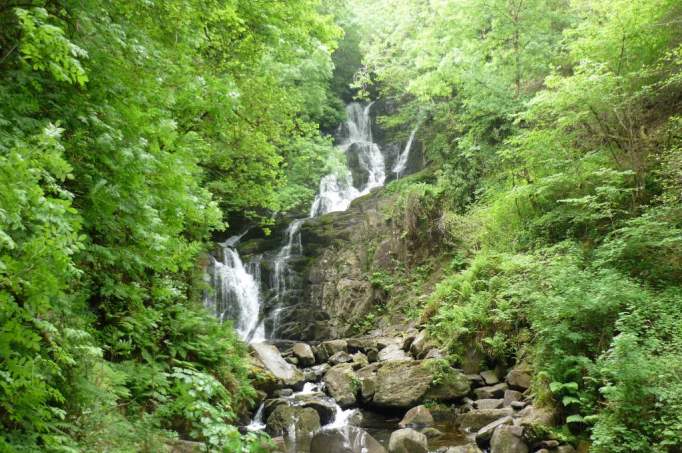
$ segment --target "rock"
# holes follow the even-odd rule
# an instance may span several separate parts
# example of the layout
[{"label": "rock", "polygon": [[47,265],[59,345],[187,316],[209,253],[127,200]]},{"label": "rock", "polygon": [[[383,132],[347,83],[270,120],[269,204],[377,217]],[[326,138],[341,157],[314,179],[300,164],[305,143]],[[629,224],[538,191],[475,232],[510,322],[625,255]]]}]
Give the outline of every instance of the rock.
[{"label": "rock", "polygon": [[324,363],[323,364],[317,365],[307,370],[306,371],[310,370],[315,378],[310,380],[311,381],[313,380],[318,381],[322,378],[331,367],[328,363]]},{"label": "rock", "polygon": [[521,438],[522,431],[519,427],[503,425],[505,426],[499,426],[495,431],[491,439],[491,446],[490,453],[529,453],[529,448],[528,447]]},{"label": "rock", "polygon": [[376,339],[376,344],[378,349],[380,350],[387,347],[391,345],[398,345],[398,346],[402,344],[402,340],[400,338],[394,337],[379,337],[377,338]]},{"label": "rock", "polygon": [[501,418],[513,415],[513,410],[510,408],[504,408],[502,409],[489,409],[483,410],[481,409],[473,410],[458,416],[457,421],[462,429],[470,432],[477,431],[489,424]]},{"label": "rock", "polygon": [[296,398],[299,402],[301,407],[308,407],[314,409],[318,414],[322,426],[332,422],[334,420],[336,413],[336,406],[330,402],[314,394],[312,395],[301,395]]},{"label": "rock", "polygon": [[273,399],[268,399],[263,402],[263,415],[266,420],[270,414],[279,406],[284,405],[289,405],[288,401],[282,398],[277,398]]},{"label": "rock", "polygon": [[523,397],[522,393],[514,390],[506,390],[504,393],[503,406],[505,407],[509,407],[514,402],[521,401]]},{"label": "rock", "polygon": [[357,379],[360,381],[360,396],[363,403],[369,403],[372,399],[376,390],[376,385],[377,373],[381,365],[380,363],[375,363],[362,368],[356,372]]},{"label": "rock", "polygon": [[369,363],[373,363],[378,361],[379,359],[378,353],[378,349],[374,348],[366,350],[366,353]]},{"label": "rock", "polygon": [[504,399],[482,399],[478,400],[474,402],[476,409],[498,409],[504,406],[503,405]]},{"label": "rock", "polygon": [[[266,432],[272,436],[281,436],[290,437],[295,434],[296,439],[310,438],[315,430],[320,429],[320,419],[318,414],[314,409],[294,406],[277,406],[267,419],[266,426]],[[295,427],[295,433],[288,432],[292,426]]]},{"label": "rock", "polygon": [[341,351],[332,355],[328,360],[329,363],[333,366],[333,365],[337,365],[343,363],[347,363],[351,361],[352,359],[350,355],[346,352],[345,351]]},{"label": "rock", "polygon": [[466,374],[466,377],[470,380],[472,387],[480,387],[485,386],[485,382],[481,376],[480,374]]},{"label": "rock", "polygon": [[251,347],[257,360],[282,384],[287,387],[299,387],[303,384],[304,378],[303,373],[295,367],[285,361],[276,347],[266,343],[253,343]]},{"label": "rock", "polygon": [[532,379],[531,374],[526,370],[517,368],[510,371],[507,375],[505,379],[510,388],[517,390],[525,391],[530,387]]},{"label": "rock", "polygon": [[428,360],[429,359],[440,359],[444,357],[442,352],[438,349],[434,348],[429,350],[427,354],[425,355],[424,359]]},{"label": "rock", "polygon": [[405,428],[394,432],[391,434],[389,442],[389,453],[428,453],[428,440],[425,435],[409,428]]},{"label": "rock", "polygon": [[528,406],[528,403],[524,401],[514,401],[510,403],[510,407],[511,407],[515,410],[521,410],[527,406]]},{"label": "rock", "polygon": [[280,397],[288,397],[292,395],[293,394],[293,390],[289,388],[284,388],[286,389],[281,389],[276,391],[275,394],[275,396]]},{"label": "rock", "polygon": [[385,408],[407,408],[415,406],[421,401],[431,385],[432,381],[432,376],[430,371],[419,362],[410,360],[405,360],[401,361],[392,361],[386,362],[379,369],[376,378],[376,389],[372,403],[377,406]]},{"label": "rock", "polygon": [[504,383],[500,383],[492,386],[487,386],[481,387],[474,389],[474,393],[477,399],[492,399],[503,398],[504,393],[509,387]]},{"label": "rock", "polygon": [[331,368],[325,375],[323,379],[328,393],[343,409],[351,406],[356,403],[356,395],[359,390],[359,382],[354,372],[351,364],[340,364]]},{"label": "rock", "polygon": [[346,340],[329,340],[331,341],[326,341],[320,344],[320,348],[326,352],[327,356],[331,357],[338,352],[348,352],[348,344]]},{"label": "rock", "polygon": [[410,347],[410,352],[414,358],[418,359],[423,358],[426,354],[434,345],[429,339],[426,330],[422,330],[417,334]]},{"label": "rock", "polygon": [[482,452],[476,445],[472,444],[468,444],[468,445],[453,447],[448,448],[444,453],[482,453]]},{"label": "rock", "polygon": [[377,349],[377,344],[375,339],[371,338],[353,338],[346,340],[347,342],[348,352],[352,353],[361,352],[365,352],[370,349]]},{"label": "rock", "polygon": [[534,448],[545,449],[553,449],[559,447],[560,443],[556,440],[545,440],[538,442],[534,447]]},{"label": "rock", "polygon": [[409,352],[410,348],[416,337],[416,335],[409,335],[403,338],[402,346],[402,349],[407,352]]},{"label": "rock", "polygon": [[361,352],[357,352],[351,356],[352,362],[354,364],[361,368],[365,366],[369,365],[369,361],[366,355]]},{"label": "rock", "polygon": [[297,358],[292,356],[286,356],[288,357],[284,357],[285,361],[295,366],[299,364],[299,362]]},{"label": "rock", "polygon": [[459,399],[469,394],[470,390],[470,385],[469,381],[463,373],[454,369],[449,369],[446,374],[439,376],[439,383],[432,386],[427,392],[425,396],[426,399],[438,401],[449,402]]},{"label": "rock", "polygon": [[326,351],[321,345],[316,346],[318,347],[313,348],[315,359],[317,363],[326,363],[329,357],[329,353],[328,355]]},{"label": "rock", "polygon": [[431,427],[427,427],[427,428],[420,429],[419,431],[427,437],[427,439],[438,439],[442,438],[445,434],[441,431],[435,428]]},{"label": "rock", "polygon": [[531,405],[526,407],[517,414],[519,418],[518,424],[522,426],[540,426],[551,427],[555,425],[556,415],[554,411],[548,408],[537,408]]},{"label": "rock", "polygon": [[417,427],[432,426],[434,422],[434,419],[430,411],[425,407],[425,406],[421,405],[413,408],[408,411],[403,418],[399,424],[400,428],[411,427]]},{"label": "rock", "polygon": [[304,343],[295,343],[292,350],[294,355],[298,360],[301,366],[306,367],[313,366],[315,363],[315,357],[312,348],[308,344]]},{"label": "rock", "polygon": [[475,347],[471,347],[466,350],[462,359],[462,368],[466,374],[478,374],[481,368],[481,364],[484,359],[484,355]]},{"label": "rock", "polygon": [[272,450],[272,453],[283,453],[287,452],[287,448],[286,443],[284,437],[280,436],[271,439],[271,440],[274,445],[274,450]]},{"label": "rock", "polygon": [[476,442],[480,447],[484,448],[488,446],[494,432],[498,426],[507,425],[513,425],[513,419],[511,416],[507,416],[500,419],[496,420],[489,424],[479,429],[475,437]]},{"label": "rock", "polygon": [[324,429],[317,432],[312,439],[310,453],[356,453],[360,452],[367,453],[386,453],[385,448],[364,430],[360,428],[352,426],[335,429]]},{"label": "rock", "polygon": [[500,381],[495,372],[491,370],[487,370],[480,373],[480,374],[486,385],[490,385],[488,386],[494,385],[500,382]]},{"label": "rock", "polygon": [[391,344],[379,351],[378,356],[378,361],[401,360],[407,360],[411,359],[401,348],[398,344]]},{"label": "rock", "polygon": [[569,445],[561,445],[554,449],[553,449],[551,453],[576,453],[576,449],[573,446]]}]

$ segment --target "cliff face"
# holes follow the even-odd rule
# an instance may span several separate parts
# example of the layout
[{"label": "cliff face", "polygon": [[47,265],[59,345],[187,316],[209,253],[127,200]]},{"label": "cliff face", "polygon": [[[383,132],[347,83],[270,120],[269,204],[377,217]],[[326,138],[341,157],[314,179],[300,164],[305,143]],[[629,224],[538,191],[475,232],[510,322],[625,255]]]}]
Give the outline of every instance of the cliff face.
[{"label": "cliff face", "polygon": [[[406,248],[391,220],[391,209],[397,197],[383,189],[379,189],[362,198],[355,200],[348,211],[332,213],[306,220],[301,229],[302,253],[289,261],[292,271],[291,287],[283,300],[279,300],[279,308],[271,306],[270,310],[278,310],[276,322],[271,325],[277,339],[316,340],[343,337],[353,333],[354,325],[384,302],[386,295],[384,290],[371,283],[371,276],[377,272],[390,271],[406,252]],[[267,284],[273,273],[271,239],[255,238],[243,241],[238,248],[245,259],[263,254],[262,279]],[[272,299],[271,289],[265,289],[265,301]]]}]

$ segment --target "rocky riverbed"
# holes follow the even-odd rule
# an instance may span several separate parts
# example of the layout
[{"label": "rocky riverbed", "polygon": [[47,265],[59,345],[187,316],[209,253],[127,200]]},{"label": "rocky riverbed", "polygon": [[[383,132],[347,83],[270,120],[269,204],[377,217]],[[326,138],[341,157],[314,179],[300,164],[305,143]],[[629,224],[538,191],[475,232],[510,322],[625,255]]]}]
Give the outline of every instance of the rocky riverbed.
[{"label": "rocky riverbed", "polygon": [[263,399],[247,430],[265,430],[273,439],[278,453],[472,453],[479,452],[502,453],[572,453],[575,449],[552,438],[547,428],[553,426],[555,415],[550,409],[535,407],[532,403],[530,371],[520,365],[508,370],[498,368],[469,374],[463,370],[451,367],[424,331],[413,331],[398,337],[380,337],[337,339],[313,344],[292,342],[258,343],[252,345],[254,375]]}]

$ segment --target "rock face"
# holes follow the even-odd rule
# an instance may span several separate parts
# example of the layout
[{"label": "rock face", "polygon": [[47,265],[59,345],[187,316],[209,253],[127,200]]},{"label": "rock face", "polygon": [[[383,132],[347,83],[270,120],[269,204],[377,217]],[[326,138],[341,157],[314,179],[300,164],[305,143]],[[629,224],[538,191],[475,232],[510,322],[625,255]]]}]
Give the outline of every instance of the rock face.
[{"label": "rock face", "polygon": [[316,433],[311,441],[310,453],[356,453],[360,452],[367,453],[386,453],[385,448],[364,430],[353,426],[335,429],[324,429]]},{"label": "rock face", "polygon": [[325,375],[323,379],[329,394],[342,408],[346,408],[355,404],[357,400],[356,396],[359,389],[358,380],[354,372],[351,364],[340,364],[331,368]]},{"label": "rock face", "polygon": [[272,345],[264,343],[257,343],[251,345],[256,359],[283,385],[289,387],[297,387],[302,385],[304,380],[304,374],[294,366],[285,361],[276,347]]},{"label": "rock face", "polygon": [[428,440],[426,436],[413,429],[407,428],[396,431],[392,433],[389,442],[389,453],[428,453]]}]

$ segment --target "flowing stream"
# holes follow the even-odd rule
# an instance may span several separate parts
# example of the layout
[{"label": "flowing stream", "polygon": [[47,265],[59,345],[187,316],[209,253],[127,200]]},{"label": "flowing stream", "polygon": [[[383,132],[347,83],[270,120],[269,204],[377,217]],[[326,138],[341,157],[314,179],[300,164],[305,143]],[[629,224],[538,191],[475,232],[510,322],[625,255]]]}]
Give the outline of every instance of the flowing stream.
[{"label": "flowing stream", "polygon": [[411,150],[415,139],[416,134],[419,128],[418,124],[412,131],[404,149],[400,155],[398,159],[394,165],[392,170],[398,179],[403,175],[408,163]]}]

